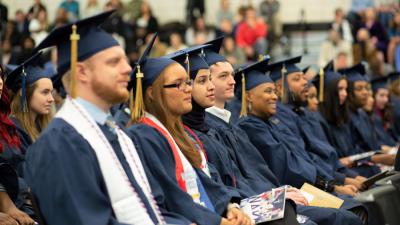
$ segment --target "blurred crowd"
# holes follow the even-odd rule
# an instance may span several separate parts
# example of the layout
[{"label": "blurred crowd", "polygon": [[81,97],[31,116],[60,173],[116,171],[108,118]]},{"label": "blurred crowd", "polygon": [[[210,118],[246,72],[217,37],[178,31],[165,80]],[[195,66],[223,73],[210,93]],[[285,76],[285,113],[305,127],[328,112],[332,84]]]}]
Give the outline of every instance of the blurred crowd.
[{"label": "blurred crowd", "polygon": [[[284,34],[280,12],[280,2],[276,0],[264,0],[258,5],[244,4],[236,9],[232,8],[229,0],[220,0],[220,6],[215,16],[215,24],[211,24],[206,21],[206,9],[204,0],[187,0],[186,7],[186,23],[175,21],[164,23],[160,23],[158,18],[153,14],[151,5],[147,2],[142,0],[134,0],[124,3],[120,0],[110,0],[103,5],[97,0],[88,0],[86,5],[82,5],[78,0],[64,0],[58,7],[54,21],[49,21],[46,3],[40,0],[33,0],[32,5],[28,11],[17,10],[13,16],[8,16],[6,5],[0,3],[1,27],[2,65],[19,64],[31,55],[33,48],[42,41],[51,30],[62,25],[106,10],[115,9],[119,11],[102,27],[107,31],[113,34],[125,49],[131,63],[135,63],[152,33],[158,32],[160,37],[153,47],[152,57],[157,57],[174,52],[185,47],[203,43],[221,35],[225,35],[222,53],[233,65],[241,65],[249,61],[257,60],[258,56],[271,53]],[[331,60],[335,61],[335,68],[345,68],[363,61],[367,65],[368,73],[371,78],[400,70],[400,13],[398,1],[351,0],[351,9],[347,12],[338,7],[333,13],[333,20],[327,35],[327,40],[322,43],[318,63],[321,68]],[[48,68],[55,70],[56,54],[49,54]]]},{"label": "blurred crowd", "polygon": [[319,60],[319,66],[325,66],[330,60],[334,59],[335,63],[335,68],[341,69],[364,61],[368,69],[368,74],[370,78],[384,76],[391,72],[400,70],[400,14],[398,1],[353,0],[349,12],[345,12],[342,8],[337,8],[334,12],[334,19],[328,32],[328,38],[321,46]]},{"label": "blurred crowd", "polygon": [[51,30],[64,24],[93,15],[102,11],[113,9],[117,9],[118,13],[102,27],[113,35],[124,47],[132,64],[136,61],[145,43],[154,32],[159,32],[161,40],[154,45],[152,56],[161,56],[192,45],[203,43],[221,35],[226,35],[223,51],[227,58],[235,65],[243,64],[248,60],[257,59],[258,55],[267,53],[269,43],[273,37],[278,37],[282,32],[282,27],[277,16],[280,5],[277,0],[267,0],[256,6],[243,5],[235,11],[231,8],[229,0],[221,0],[219,9],[216,15],[216,25],[208,24],[205,18],[205,0],[188,0],[186,9],[187,23],[175,22],[160,24],[157,17],[152,13],[152,7],[148,2],[140,0],[132,0],[124,4],[119,0],[110,0],[105,5],[101,5],[98,0],[88,0],[86,6],[75,0],[64,0],[58,7],[54,21],[49,21],[46,3],[40,0],[34,0],[28,11],[17,10],[13,16],[8,16],[6,5],[0,3],[1,17],[1,28],[2,65],[13,64],[21,64],[31,53],[33,48],[42,41]]}]

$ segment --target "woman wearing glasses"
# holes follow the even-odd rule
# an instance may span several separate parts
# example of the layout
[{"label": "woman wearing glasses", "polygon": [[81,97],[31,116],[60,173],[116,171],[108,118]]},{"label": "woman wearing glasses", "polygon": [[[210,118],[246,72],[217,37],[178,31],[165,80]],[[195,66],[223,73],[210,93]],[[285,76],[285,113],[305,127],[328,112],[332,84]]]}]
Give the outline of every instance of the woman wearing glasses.
[{"label": "woman wearing glasses", "polygon": [[[140,146],[152,146],[145,149],[138,149],[139,154],[147,169],[146,173],[152,188],[152,192],[160,207],[181,215],[198,225],[211,225],[227,224],[250,225],[251,221],[236,205],[231,203],[240,201],[240,196],[235,190],[230,190],[218,181],[211,178],[205,153],[197,149],[185,131],[180,117],[192,110],[192,83],[185,70],[180,64],[169,58],[147,58],[147,50],[138,62],[141,72],[137,66],[136,71],[137,78],[143,75],[142,83],[136,83],[136,90],[142,89],[144,107],[146,111],[143,115],[138,115],[134,112],[140,112],[140,109],[133,110],[133,120],[141,123],[127,128],[131,138],[136,138]],[[135,97],[135,107],[139,107],[140,91]]]}]

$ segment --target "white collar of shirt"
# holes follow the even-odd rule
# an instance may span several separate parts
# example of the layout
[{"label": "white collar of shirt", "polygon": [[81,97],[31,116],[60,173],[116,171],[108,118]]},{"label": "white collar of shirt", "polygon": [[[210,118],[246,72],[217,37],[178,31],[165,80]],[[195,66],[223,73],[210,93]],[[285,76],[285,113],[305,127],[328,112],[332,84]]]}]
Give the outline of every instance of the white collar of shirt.
[{"label": "white collar of shirt", "polygon": [[207,107],[206,111],[223,120],[227,123],[229,123],[230,122],[231,112],[225,109],[222,109],[215,106],[212,107],[208,108]]},{"label": "white collar of shirt", "polygon": [[101,125],[104,125],[106,121],[108,116],[111,116],[111,114],[109,113],[104,112],[104,111],[92,103],[91,103],[88,101],[78,97],[77,99],[76,97],[76,102],[83,107],[96,122]]}]

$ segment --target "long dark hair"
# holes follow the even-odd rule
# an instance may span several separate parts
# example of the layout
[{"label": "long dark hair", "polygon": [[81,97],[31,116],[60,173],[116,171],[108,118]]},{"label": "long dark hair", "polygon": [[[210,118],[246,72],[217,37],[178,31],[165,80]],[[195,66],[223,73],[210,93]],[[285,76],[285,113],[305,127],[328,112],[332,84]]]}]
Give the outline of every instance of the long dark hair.
[{"label": "long dark hair", "polygon": [[324,93],[324,101],[319,103],[319,110],[321,114],[326,120],[329,123],[338,127],[343,125],[349,122],[350,118],[349,117],[348,103],[347,99],[342,105],[340,105],[338,85],[339,81],[346,79],[343,77],[333,82],[329,83],[325,88]]},{"label": "long dark hair", "polygon": [[13,123],[9,118],[9,116],[11,112],[11,106],[10,108],[11,101],[9,93],[6,86],[4,85],[5,81],[5,71],[1,65],[0,66],[0,77],[3,81],[3,88],[0,100],[0,152],[3,152],[6,144],[7,146],[19,148],[21,144],[19,138],[17,134],[16,127]]},{"label": "long dark hair", "polygon": [[349,110],[353,111],[351,112],[356,112],[358,108],[363,107],[358,104],[356,99],[355,94],[354,84],[355,82],[348,81],[348,96],[347,98]]},{"label": "long dark hair", "polygon": [[170,111],[166,106],[164,97],[163,92],[163,85],[166,75],[164,70],[158,78],[152,84],[154,92],[153,91],[154,99],[152,99],[147,95],[144,96],[144,102],[146,111],[154,115],[167,129],[169,131],[182,152],[194,168],[200,168],[201,164],[201,158],[200,154],[195,147],[194,144],[186,133],[184,129],[183,124],[180,117],[177,122],[169,118],[172,118]]},{"label": "long dark hair", "polygon": [[[387,102],[381,112],[382,112],[381,116],[382,122],[383,122],[385,127],[388,126],[390,126],[394,119],[393,112],[394,108],[393,104],[389,101],[390,102]],[[377,91],[374,91],[373,94],[374,100],[377,93]]]}]

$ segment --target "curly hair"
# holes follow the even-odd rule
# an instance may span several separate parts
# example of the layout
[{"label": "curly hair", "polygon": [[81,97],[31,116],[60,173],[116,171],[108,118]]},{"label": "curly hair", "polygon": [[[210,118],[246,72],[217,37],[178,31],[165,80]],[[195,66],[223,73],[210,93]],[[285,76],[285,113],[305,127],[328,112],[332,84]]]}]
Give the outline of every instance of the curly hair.
[{"label": "curly hair", "polygon": [[[4,85],[3,86],[3,88],[0,100],[0,153],[1,151],[2,153],[6,146],[14,147],[19,148],[21,144],[20,141],[19,137],[17,133],[16,127],[12,121],[10,120],[9,116],[11,112],[11,101],[9,93],[6,86]],[[0,78],[3,82],[3,85],[4,84],[5,78],[5,71],[1,65],[0,66]]]}]

